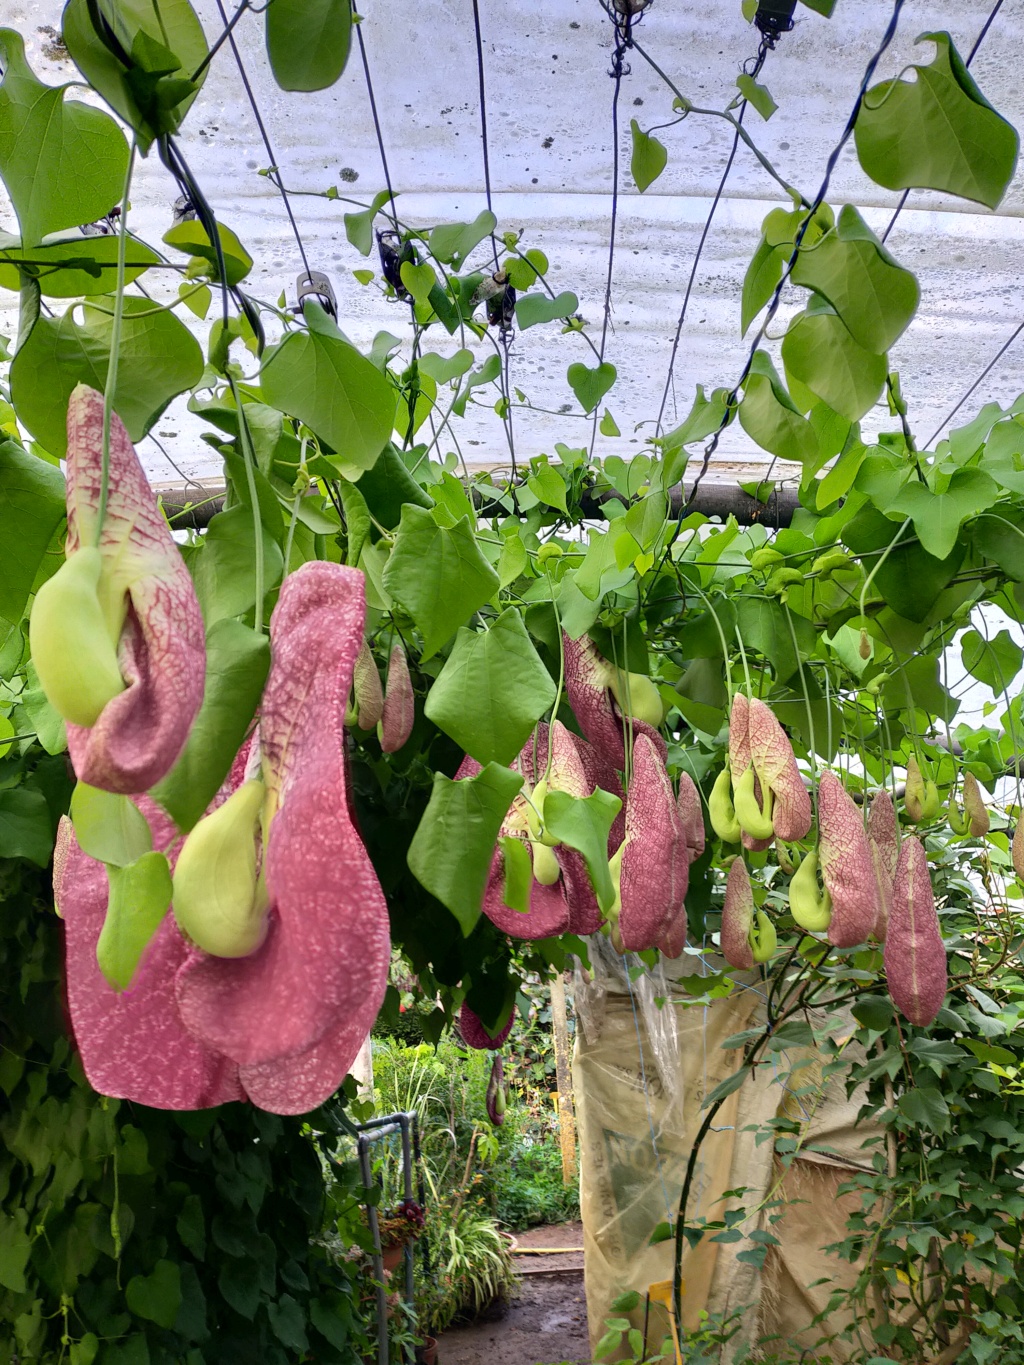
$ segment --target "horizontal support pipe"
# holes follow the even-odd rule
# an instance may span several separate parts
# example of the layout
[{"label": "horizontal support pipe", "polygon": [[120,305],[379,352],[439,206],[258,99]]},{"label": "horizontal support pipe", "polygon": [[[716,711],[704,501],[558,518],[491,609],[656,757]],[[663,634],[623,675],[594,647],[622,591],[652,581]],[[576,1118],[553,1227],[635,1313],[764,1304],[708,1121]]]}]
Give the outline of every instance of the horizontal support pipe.
[{"label": "horizontal support pipe", "polygon": [[[799,504],[797,490],[784,487],[776,487],[765,502],[750,496],[738,484],[702,481],[687,512],[725,519],[732,515],[743,526],[761,524],[771,529],[778,529],[789,525]],[[224,509],[225,487],[221,484],[159,490],[165,512],[174,529],[203,529],[217,512]],[[614,491],[607,491],[596,496],[585,494],[580,508],[587,520],[603,520],[602,504],[608,501],[627,502],[624,496]],[[673,515],[678,515],[685,502],[685,490],[681,484],[670,491],[670,508]],[[479,499],[479,509],[483,515],[500,515],[503,510],[499,504]]]}]

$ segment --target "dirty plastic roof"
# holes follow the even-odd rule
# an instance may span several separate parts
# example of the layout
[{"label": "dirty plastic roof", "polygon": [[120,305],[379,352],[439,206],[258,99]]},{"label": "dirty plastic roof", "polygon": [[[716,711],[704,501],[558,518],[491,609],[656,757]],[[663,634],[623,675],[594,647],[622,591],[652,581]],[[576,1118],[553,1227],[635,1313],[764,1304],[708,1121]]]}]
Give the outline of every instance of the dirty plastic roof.
[{"label": "dirty plastic roof", "polygon": [[[557,0],[525,6],[506,0],[479,0],[493,207],[500,231],[523,231],[522,245],[545,251],[555,292],[572,289],[596,339],[600,335],[612,205],[612,25],[597,0]],[[605,400],[623,435],[597,438],[597,452],[629,456],[654,432],[686,280],[733,141],[727,121],[694,114],[658,134],[668,148],[668,168],[643,196],[629,177],[630,118],[645,129],[673,122],[672,93],[641,53],[630,52],[619,101],[619,193],[611,320],[606,353],[619,378]],[[887,241],[892,253],[919,276],[923,298],[916,319],[891,352],[919,439],[926,441],[1011,334],[1024,305],[1024,184],[1020,170],[995,214],[931,192],[912,192]],[[486,206],[473,0],[427,0],[415,5],[366,0],[361,27],[390,175],[402,220],[415,226],[473,218]],[[409,340],[407,309],[355,281],[352,271],[369,265],[346,240],[342,214],[385,187],[385,179],[357,45],[337,86],[311,95],[285,94],[272,82],[259,14],[245,14],[235,29],[240,54],[291,202],[309,266],[331,276],[345,333],[362,348],[382,329]],[[839,0],[830,21],[798,5],[796,26],[768,56],[761,77],[780,107],[768,123],[749,109],[744,126],[782,174],[811,198],[848,117],[864,72],[893,11],[890,0]],[[256,261],[247,286],[258,299],[293,301],[302,261],[279,192],[262,170],[270,163],[229,45],[223,45],[181,133],[186,156],[219,219],[233,227]],[[739,332],[739,289],[765,213],[786,202],[782,190],[741,143],[696,272],[665,415],[666,428],[687,414],[696,384],[732,386],[749,349]],[[758,34],[741,16],[739,0],[654,0],[635,32],[641,47],[693,103],[721,111],[736,91],[736,77],[756,51]],[[568,363],[593,360],[583,342],[550,323],[516,335],[509,378],[539,411],[514,410],[515,451],[520,458],[589,441],[591,430],[565,380]],[[965,57],[992,12],[991,0],[908,1],[876,80],[932,57],[920,34],[947,28]],[[1024,3],[1002,5],[971,66],[983,93],[1018,128],[1024,104],[1016,57],[1024,45]],[[219,460],[198,439],[202,426],[177,399],[157,424],[141,451],[154,483],[219,477]],[[25,33],[29,60],[48,83],[75,79],[74,67],[54,40],[61,26],[59,0],[0,0],[0,21]],[[178,189],[153,153],[137,168],[130,225],[153,242],[170,226]],[[860,171],[851,140],[838,161],[828,198],[834,206],[854,202],[877,232],[884,230],[900,197],[875,187]],[[488,406],[455,424],[468,463],[506,463],[508,455],[500,423]],[[993,396],[1007,403],[1020,389],[1022,342],[993,367],[957,416],[963,422]],[[768,460],[735,425],[722,441],[714,473],[763,469]],[[199,0],[196,6],[210,41],[224,29],[217,0]],[[0,329],[14,335],[17,299],[5,293]],[[864,419],[868,433],[891,424],[883,407]],[[427,344],[449,355],[459,343],[442,332]],[[2,205],[0,228],[17,229],[9,204]],[[173,287],[157,280],[153,292],[169,299]],[[335,185],[339,199],[318,197]]]}]

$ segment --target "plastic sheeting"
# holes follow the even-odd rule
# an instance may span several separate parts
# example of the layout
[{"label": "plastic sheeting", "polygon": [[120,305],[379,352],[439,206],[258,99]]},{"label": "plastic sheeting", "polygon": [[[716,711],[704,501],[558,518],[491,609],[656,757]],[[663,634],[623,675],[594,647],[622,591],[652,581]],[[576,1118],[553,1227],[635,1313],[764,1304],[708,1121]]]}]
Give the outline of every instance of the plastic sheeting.
[{"label": "plastic sheeting", "polygon": [[[630,983],[622,962],[601,942],[592,951],[593,980],[577,975],[576,1002],[578,1017],[574,1078],[581,1151],[581,1205],[584,1228],[586,1290],[592,1346],[603,1336],[613,1300],[629,1288],[645,1294],[649,1285],[672,1277],[674,1243],[649,1244],[657,1223],[674,1221],[691,1146],[705,1115],[703,1098],[736,1069],[742,1051],[721,1047],[726,1038],[764,1022],[764,995],[753,973],[733,995],[703,1008],[672,1004],[673,987],[662,966]],[[822,1084],[820,1058],[808,1049],[774,1053],[741,1088],[726,1099],[699,1153],[688,1206],[688,1218],[722,1219],[724,1211],[744,1207],[753,1211],[741,1231],[769,1230],[780,1244],[770,1249],[764,1267],[738,1258],[751,1241],[715,1242],[708,1237],[684,1252],[683,1330],[698,1330],[702,1314],[741,1314],[741,1326],[722,1359],[733,1360],[741,1348],[775,1333],[802,1347],[819,1341],[823,1330],[810,1324],[837,1286],[851,1284],[859,1268],[822,1251],[843,1238],[852,1197],[838,1198],[838,1189],[857,1167],[869,1169],[882,1135],[877,1124],[855,1124],[863,1096],[848,1098],[836,1078]],[[762,1126],[782,1114],[800,1124],[800,1153],[784,1174]],[[653,1309],[648,1324],[648,1346],[657,1351],[668,1329],[666,1319]],[[765,1202],[786,1199],[783,1218],[771,1225]],[[846,1360],[841,1342],[829,1347],[832,1360]],[[846,1325],[840,1316],[829,1315],[830,1333]],[[686,972],[695,959],[686,956],[672,968]],[[630,1316],[643,1328],[644,1305]]]}]

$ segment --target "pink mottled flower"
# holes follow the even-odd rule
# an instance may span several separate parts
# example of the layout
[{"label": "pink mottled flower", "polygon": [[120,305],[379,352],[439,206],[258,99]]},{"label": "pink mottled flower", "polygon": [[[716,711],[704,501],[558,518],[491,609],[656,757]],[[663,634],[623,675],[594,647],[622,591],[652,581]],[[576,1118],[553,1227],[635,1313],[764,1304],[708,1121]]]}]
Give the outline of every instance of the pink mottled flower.
[{"label": "pink mottled flower", "polygon": [[342,1081],[377,1015],[384,994],[391,949],[385,899],[349,810],[343,721],[355,660],[362,641],[365,606],[364,579],[360,571],[325,562],[309,562],[286,579],[271,621],[273,661],[261,708],[260,745],[270,813],[269,833],[263,850],[270,919],[263,944],[247,958],[214,958],[195,949],[177,973],[176,998],[182,1020],[195,1039],[238,1064],[242,1086],[255,1104],[279,1113],[304,1113],[330,1096]]},{"label": "pink mottled flower", "polygon": [[[752,756],[749,731],[750,723],[750,703],[742,692],[738,691],[734,694],[730,712],[729,735],[729,761],[732,783],[734,793],[740,779],[752,765]],[[751,851],[762,851],[771,846],[772,838],[757,839],[743,830],[741,836],[743,846]],[[755,795],[759,805],[763,805],[763,795],[759,781],[755,776]]]},{"label": "pink mottled flower", "polygon": [[878,893],[872,856],[860,811],[839,780],[832,772],[826,771],[821,776],[818,795],[819,851],[821,877],[832,901],[832,918],[827,932],[830,942],[839,947],[849,947],[865,942],[876,923],[878,915]]},{"label": "pink mottled flower", "polygon": [[660,754],[648,736],[641,734],[634,738],[632,772],[626,799],[625,835],[620,870],[620,908],[618,926],[622,947],[628,951],[641,951],[655,946],[664,935],[671,944],[671,931],[685,914],[684,903],[688,884],[689,852],[685,832],[679,817],[672,785]]},{"label": "pink mottled flower", "polygon": [[914,1025],[927,1026],[934,1021],[945,999],[948,981],[947,962],[924,848],[917,838],[907,837],[900,848],[884,957],[890,995],[900,1012]]},{"label": "pink mottled flower", "polygon": [[384,694],[376,663],[369,645],[364,639],[355,662],[353,674],[353,693],[358,726],[364,730],[373,730],[382,719],[384,704]]},{"label": "pink mottled flower", "polygon": [[760,789],[771,789],[774,796],[772,816],[776,837],[788,842],[803,839],[811,828],[812,812],[810,797],[801,777],[788,736],[769,707],[757,697],[748,702],[748,740],[751,757]]},{"label": "pink mottled flower", "polygon": [[487,1031],[480,1018],[467,1004],[463,1003],[460,1010],[458,1024],[464,1043],[472,1049],[496,1051],[501,1048],[511,1033],[516,1017],[516,1010],[514,1006],[507,1022],[497,1035],[492,1037]]},{"label": "pink mottled flower", "polygon": [[390,652],[382,718],[378,731],[382,751],[386,753],[396,752],[403,747],[409,738],[414,724],[415,712],[414,693],[406,655],[402,643],[396,640]]},{"label": "pink mottled flower", "polygon": [[[131,988],[121,993],[108,984],[97,963],[97,945],[107,912],[109,893],[106,868],[81,850],[69,819],[61,820],[54,860],[54,889],[57,908],[65,922],[67,996],[73,1033],[88,1080],[99,1093],[167,1109],[201,1109],[245,1098],[236,1064],[197,1039],[183,1026],[174,997],[174,977],[191,952],[169,913],[145,953]],[[167,852],[173,866],[177,831],[172,821],[145,795],[135,801],[150,825],[154,848]]]},{"label": "pink mottled flower", "polygon": [[677,802],[677,812],[681,823],[691,863],[703,854],[705,846],[705,828],[701,795],[699,789],[691,776],[684,771],[680,774]]},{"label": "pink mottled flower", "polygon": [[[599,762],[621,773],[625,768],[625,720],[611,691],[611,681],[615,673],[614,665],[602,657],[587,635],[575,641],[563,634],[566,694],[583,733],[596,752]],[[664,739],[656,728],[634,717],[630,722],[634,736],[644,735],[652,742],[664,761],[667,751]],[[614,791],[615,787],[602,779],[601,785],[607,790]]]},{"label": "pink mottled flower", "polygon": [[[529,909],[524,913],[505,904],[505,860],[499,844],[496,848],[483,901],[483,912],[504,932],[517,938],[538,939],[569,932],[580,934],[594,933],[601,925],[601,915],[582,856],[562,844],[552,850],[559,867],[559,878],[550,886],[533,880],[530,887]],[[515,797],[499,831],[499,837],[515,837],[527,844],[530,834],[530,808],[526,798],[546,772],[548,751],[548,727],[542,724],[511,766],[525,778],[523,791]],[[576,797],[586,797],[594,791],[594,782],[587,772],[594,767],[586,744],[556,720],[552,742],[552,765],[548,780],[548,790],[562,790]],[[473,777],[481,766],[467,755],[456,774],[456,780]]]},{"label": "pink mottled flower", "polygon": [[739,970],[751,970],[755,964],[750,939],[755,910],[750,877],[742,856],[734,858],[728,873],[720,934],[720,943],[722,954],[730,965]]},{"label": "pink mottled flower", "polygon": [[[118,664],[127,688],[108,702],[91,727],[67,724],[68,744],[76,775],[83,781],[112,792],[128,794],[146,791],[163,778],[177,760],[202,701],[205,675],[205,636],[202,616],[189,574],[159,508],[121,419],[111,414],[108,502],[99,544],[106,595],[126,609],[118,647]],[[80,383],[71,394],[68,411],[67,492],[68,527],[66,553],[69,560],[81,546],[95,544],[102,478],[103,397]]]},{"label": "pink mottled flower", "polygon": [[884,942],[886,935],[900,845],[900,839],[894,806],[890,794],[884,789],[880,789],[872,800],[867,821],[867,832],[878,890],[878,911],[872,935],[878,942]]}]

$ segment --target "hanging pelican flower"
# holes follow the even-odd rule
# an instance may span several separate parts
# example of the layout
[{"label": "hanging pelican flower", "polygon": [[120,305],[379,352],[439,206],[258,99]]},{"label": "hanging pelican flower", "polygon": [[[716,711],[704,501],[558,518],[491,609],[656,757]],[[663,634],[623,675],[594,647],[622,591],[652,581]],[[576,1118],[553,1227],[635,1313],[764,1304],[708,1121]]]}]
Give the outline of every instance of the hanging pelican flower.
[{"label": "hanging pelican flower", "polygon": [[180,754],[204,696],[205,640],[202,616],[189,573],[174,542],[121,420],[111,413],[106,503],[103,513],[103,397],[80,383],[71,394],[68,411],[66,562],[37,592],[30,620],[30,642],[34,666],[49,701],[67,723],[69,749],[77,777],[93,786],[124,795],[146,791],[168,773]]},{"label": "hanging pelican flower", "polygon": [[[524,777],[524,784],[502,822],[483,901],[483,911],[497,927],[515,938],[540,939],[567,932],[586,935],[599,929],[601,916],[585,862],[579,853],[552,839],[543,826],[544,802],[549,791],[563,791],[577,798],[589,796],[596,787],[591,772],[595,763],[588,746],[555,720],[551,740],[551,762],[548,768],[549,727],[541,724],[511,766]],[[467,755],[456,774],[456,780],[471,778],[480,771],[480,765]]]},{"label": "hanging pelican flower", "polygon": [[[173,911],[180,927],[197,945],[203,942],[207,919],[236,924],[242,940],[237,955],[224,943],[218,956],[196,947],[177,973],[176,998],[181,1020],[194,1038],[237,1064],[241,1085],[255,1104],[277,1113],[305,1113],[336,1091],[370,1029],[383,1000],[391,951],[386,902],[350,812],[345,755],[344,711],[363,634],[365,591],[362,573],[333,563],[309,562],[286,579],[271,621],[272,666],[261,706],[259,780],[264,789],[262,801],[239,807],[233,836],[246,850],[247,877],[232,885],[207,881],[240,903],[224,906],[205,895],[200,871],[205,853],[225,857],[225,839],[206,844],[202,820],[189,835],[177,868],[190,860],[189,845],[195,840],[199,851],[187,881],[176,873]],[[256,876],[247,853],[256,838],[261,852]]]}]

